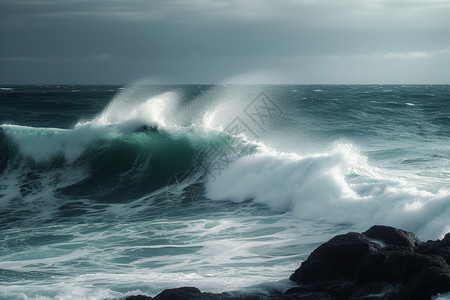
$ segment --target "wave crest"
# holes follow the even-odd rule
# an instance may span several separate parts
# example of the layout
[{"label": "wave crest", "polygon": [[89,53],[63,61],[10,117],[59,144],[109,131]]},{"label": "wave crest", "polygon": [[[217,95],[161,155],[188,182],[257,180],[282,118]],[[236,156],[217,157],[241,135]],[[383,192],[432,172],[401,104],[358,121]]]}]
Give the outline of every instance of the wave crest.
[{"label": "wave crest", "polygon": [[388,172],[370,166],[367,162],[367,158],[360,154],[357,148],[349,144],[337,144],[330,152],[302,156],[271,151],[263,151],[257,154],[235,160],[219,177],[207,181],[206,188],[208,197],[215,200],[228,200],[239,202],[250,200],[266,204],[274,209],[291,212],[298,217],[306,219],[317,219],[337,223],[347,223],[356,224],[362,228],[375,224],[385,224],[399,227],[416,232],[423,237],[442,237],[449,226],[450,214],[450,192],[443,189],[436,193],[420,190],[405,182],[390,177]]}]

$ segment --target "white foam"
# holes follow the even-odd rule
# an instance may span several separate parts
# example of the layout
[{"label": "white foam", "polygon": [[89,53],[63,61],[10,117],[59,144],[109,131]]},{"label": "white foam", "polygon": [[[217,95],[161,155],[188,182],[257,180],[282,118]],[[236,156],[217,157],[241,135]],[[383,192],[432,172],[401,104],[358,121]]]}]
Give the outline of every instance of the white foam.
[{"label": "white foam", "polygon": [[[190,285],[199,287],[203,292],[221,292],[227,290],[243,289],[266,282],[274,282],[282,278],[288,278],[292,270],[298,267],[299,257],[298,240],[300,236],[305,244],[319,242],[325,237],[317,235],[310,236],[311,232],[330,231],[330,226],[323,225],[302,224],[305,231],[299,233],[297,229],[300,225],[290,218],[279,218],[279,216],[252,216],[238,217],[224,214],[222,219],[211,215],[209,219],[126,222],[100,230],[94,230],[97,226],[104,227],[103,223],[88,222],[81,224],[66,226],[45,225],[33,229],[34,235],[48,234],[48,230],[56,235],[72,235],[71,240],[49,245],[45,244],[30,248],[26,247],[19,253],[12,253],[3,257],[0,268],[25,272],[40,271],[44,268],[60,274],[23,285],[12,285],[4,290],[11,300],[19,293],[23,293],[24,299],[102,299],[119,297],[118,291],[140,290],[139,294],[155,295],[166,288]],[[119,258],[132,258],[125,264],[118,263]],[[82,262],[89,258],[89,264],[71,264],[67,262]],[[170,253],[169,249],[180,249],[179,253]],[[280,283],[275,285],[282,290],[286,284]],[[302,253],[302,257],[306,257],[308,253]],[[30,232],[26,231],[25,236],[29,236]],[[288,253],[295,258],[290,259]],[[61,274],[72,274],[67,276]]]},{"label": "white foam", "polygon": [[59,190],[81,181],[87,177],[89,173],[84,167],[71,168],[69,172],[66,168],[58,168],[41,172],[36,172],[30,179],[27,175],[29,170],[23,163],[16,169],[7,171],[0,175],[0,208],[5,214],[19,214],[24,213],[25,217],[29,212],[32,218],[24,217],[24,222],[32,224],[33,227],[36,222],[44,220],[51,220],[58,211],[61,203],[57,195]]},{"label": "white foam", "polygon": [[[113,291],[106,288],[97,288],[82,286],[77,285],[79,284],[67,283],[60,283],[47,286],[37,285],[22,286],[24,285],[17,286],[11,285],[4,289],[6,290],[0,292],[0,299],[11,300],[15,299],[20,300],[84,300],[117,299],[125,296],[129,296],[128,294],[124,295],[123,293]],[[57,295],[54,295],[56,291]],[[140,293],[134,293],[135,295]],[[23,292],[18,292],[20,290]]]},{"label": "white foam", "polygon": [[374,224],[383,224],[395,226],[415,232],[422,238],[440,238],[446,233],[450,222],[450,191],[442,189],[436,193],[418,189],[410,184],[389,178],[389,172],[371,167],[355,147],[349,144],[337,144],[331,151],[318,154],[302,156],[266,150],[254,155],[241,158],[233,162],[214,180],[210,177],[206,184],[208,197],[215,200],[228,200],[240,202],[250,199],[257,202],[264,203],[275,209],[283,211],[292,211],[297,217],[305,219],[319,219],[339,223],[355,223],[363,229]]},{"label": "white foam", "polygon": [[449,300],[450,298],[450,293],[443,293],[445,294],[440,294],[431,298],[434,300]]}]

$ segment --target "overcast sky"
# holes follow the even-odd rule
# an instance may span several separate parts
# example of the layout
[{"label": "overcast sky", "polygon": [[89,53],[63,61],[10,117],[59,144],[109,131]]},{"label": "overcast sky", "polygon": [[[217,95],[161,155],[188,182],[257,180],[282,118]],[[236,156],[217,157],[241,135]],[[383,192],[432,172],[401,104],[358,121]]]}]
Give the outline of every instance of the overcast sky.
[{"label": "overcast sky", "polygon": [[129,83],[146,78],[152,81],[170,83],[215,83],[220,82],[261,83],[450,83],[450,0],[215,0],[160,0],[0,0],[0,84],[27,83]]}]

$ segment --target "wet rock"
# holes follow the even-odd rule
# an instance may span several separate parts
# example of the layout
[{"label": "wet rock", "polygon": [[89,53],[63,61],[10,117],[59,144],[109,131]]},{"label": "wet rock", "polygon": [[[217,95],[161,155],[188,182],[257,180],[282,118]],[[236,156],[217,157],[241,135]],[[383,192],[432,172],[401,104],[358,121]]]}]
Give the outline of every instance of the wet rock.
[{"label": "wet rock", "polygon": [[142,295],[136,295],[132,296],[129,296],[124,299],[126,300],[152,300],[153,298],[148,296]]},{"label": "wet rock", "polygon": [[430,241],[426,243],[420,242],[413,233],[386,226],[374,226],[362,234],[353,233],[337,236],[318,247],[298,269],[292,274],[291,279],[302,285],[301,289],[305,291],[324,292],[338,299],[369,299],[373,298],[392,299],[431,299],[432,295],[450,291],[450,268],[448,264],[449,244],[447,235],[442,241]]},{"label": "wet rock", "polygon": [[375,225],[365,232],[363,234],[370,239],[380,240],[381,241],[388,245],[395,246],[406,247],[412,250],[417,245],[421,243],[419,239],[413,233],[409,232],[399,229],[387,226]]},{"label": "wet rock", "polygon": [[415,250],[415,252],[425,255],[437,255],[443,257],[447,264],[450,264],[450,233],[449,233],[445,235],[445,236],[442,240],[432,241],[428,241],[425,243],[420,244]]},{"label": "wet rock", "polygon": [[226,293],[214,294],[216,293],[202,293],[198,288],[194,287],[179,287],[181,288],[167,289],[165,290],[153,298],[155,300],[240,300],[244,299],[249,300],[258,300],[267,299],[267,297],[259,295],[240,295],[234,296],[230,294]]},{"label": "wet rock", "polygon": [[294,274],[291,275],[290,279],[298,283],[317,283],[333,281],[350,281],[355,279],[358,269],[360,261],[363,257],[369,253],[371,246],[370,241],[362,234],[350,232],[344,235],[340,235],[333,238],[329,241],[323,244],[313,251],[306,261],[301,264],[300,268],[296,270]]},{"label": "wet rock", "polygon": [[153,299],[158,300],[178,300],[191,299],[195,299],[202,294],[200,290],[198,288],[194,287],[180,287],[182,288],[167,289],[162,292]]}]

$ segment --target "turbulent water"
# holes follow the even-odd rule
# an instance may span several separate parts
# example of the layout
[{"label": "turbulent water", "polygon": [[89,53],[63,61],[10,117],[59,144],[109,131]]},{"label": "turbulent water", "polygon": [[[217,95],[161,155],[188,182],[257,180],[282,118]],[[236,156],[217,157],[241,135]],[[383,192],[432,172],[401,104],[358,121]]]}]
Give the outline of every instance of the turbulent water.
[{"label": "turbulent water", "polygon": [[0,88],[0,299],[103,299],[141,293],[153,296],[165,288],[190,285],[209,292],[230,291],[262,291],[274,288],[282,290],[290,286],[289,276],[316,246],[339,233],[364,230],[374,224],[392,225],[414,232],[422,239],[438,239],[450,230],[450,86],[441,85],[309,86],[302,85],[226,86],[158,86],[141,84],[130,86],[5,86]]}]

